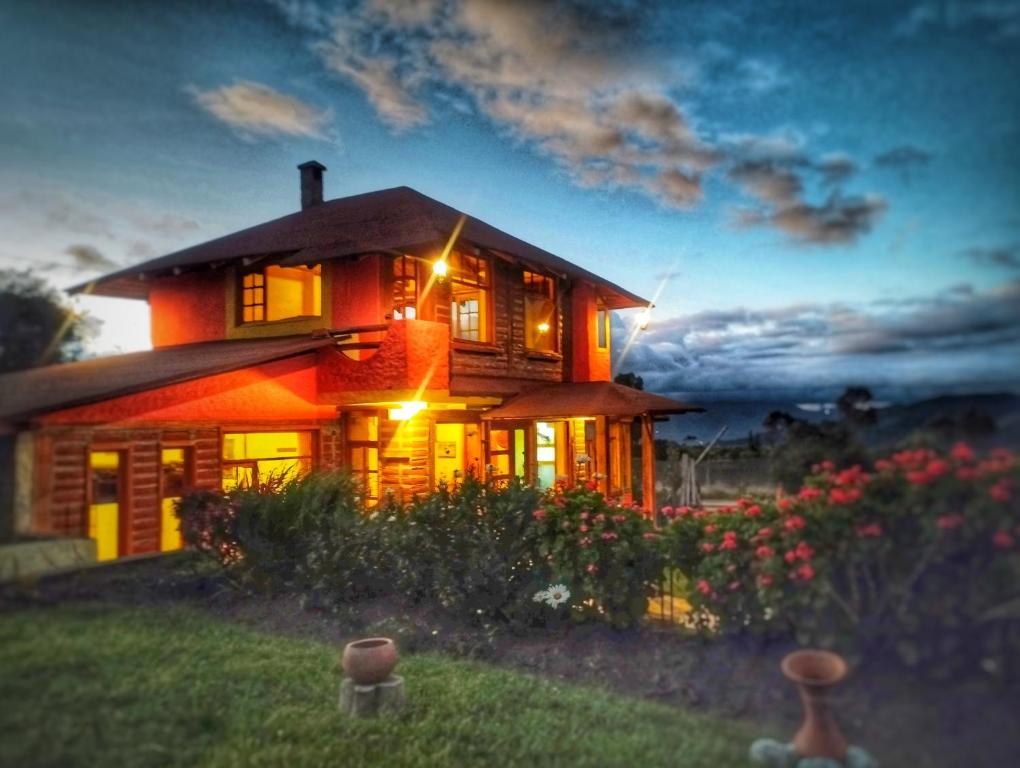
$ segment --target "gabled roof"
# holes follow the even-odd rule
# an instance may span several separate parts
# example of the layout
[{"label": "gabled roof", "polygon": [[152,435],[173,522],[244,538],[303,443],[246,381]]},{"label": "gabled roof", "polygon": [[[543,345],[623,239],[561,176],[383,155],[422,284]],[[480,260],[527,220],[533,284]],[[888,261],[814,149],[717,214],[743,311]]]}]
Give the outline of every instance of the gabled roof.
[{"label": "gabled roof", "polygon": [[673,414],[692,412],[703,412],[703,408],[686,404],[675,400],[610,382],[578,382],[574,383],[559,383],[528,391],[512,398],[505,403],[484,413],[482,419],[549,419],[591,416],[635,417],[640,415]]},{"label": "gabled roof", "polygon": [[[142,278],[170,274],[178,271],[219,265],[238,259],[271,256],[284,263],[303,264],[379,251],[396,251],[446,242],[462,213],[409,187],[397,187],[324,202],[289,215],[111,273],[92,281],[72,287],[71,291],[135,298],[146,298],[148,288]],[[608,307],[614,309],[647,305],[648,301],[580,267],[472,217],[467,217],[461,236],[462,240],[530,263],[556,274],[591,281],[600,288]]]},{"label": "gabled roof", "polygon": [[335,343],[331,337],[303,335],[254,340],[227,340],[187,344],[48,366],[0,375],[0,423],[15,424],[39,414],[122,396],[153,388],[239,369],[301,354]]}]

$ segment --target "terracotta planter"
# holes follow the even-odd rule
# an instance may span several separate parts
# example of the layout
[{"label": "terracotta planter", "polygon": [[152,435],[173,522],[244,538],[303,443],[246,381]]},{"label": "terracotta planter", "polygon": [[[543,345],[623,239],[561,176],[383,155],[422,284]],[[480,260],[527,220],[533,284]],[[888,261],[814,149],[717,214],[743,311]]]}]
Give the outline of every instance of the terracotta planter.
[{"label": "terracotta planter", "polygon": [[397,650],[394,641],[388,638],[369,638],[349,643],[344,649],[341,661],[342,670],[358,685],[374,685],[385,681],[391,674],[398,660]]},{"label": "terracotta planter", "polygon": [[823,757],[843,761],[846,755],[848,743],[837,726],[829,707],[828,696],[831,688],[845,678],[848,668],[844,659],[835,653],[818,650],[801,650],[789,654],[781,661],[781,668],[784,675],[798,686],[804,710],[804,720],[792,743],[800,757]]}]

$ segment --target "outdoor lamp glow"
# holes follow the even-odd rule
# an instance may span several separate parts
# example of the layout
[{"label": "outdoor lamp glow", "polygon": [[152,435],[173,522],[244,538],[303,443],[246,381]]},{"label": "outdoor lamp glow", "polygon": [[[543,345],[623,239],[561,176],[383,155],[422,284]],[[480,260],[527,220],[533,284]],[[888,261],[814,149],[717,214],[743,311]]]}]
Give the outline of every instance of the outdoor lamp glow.
[{"label": "outdoor lamp glow", "polygon": [[437,278],[443,279],[447,275],[448,269],[448,265],[445,259],[440,258],[433,263],[432,269]]},{"label": "outdoor lamp glow", "polygon": [[419,412],[427,407],[427,403],[419,401],[412,401],[408,402],[400,402],[399,407],[389,409],[388,414],[390,420],[401,421],[409,420]]},{"label": "outdoor lamp glow", "polygon": [[542,334],[547,333],[550,329],[550,324],[546,322],[542,322],[537,325],[537,331]]}]

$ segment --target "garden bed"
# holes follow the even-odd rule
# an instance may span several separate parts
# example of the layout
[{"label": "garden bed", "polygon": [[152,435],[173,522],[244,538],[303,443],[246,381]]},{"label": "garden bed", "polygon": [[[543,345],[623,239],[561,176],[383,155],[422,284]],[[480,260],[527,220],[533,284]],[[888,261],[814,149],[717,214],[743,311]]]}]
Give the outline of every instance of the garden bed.
[{"label": "garden bed", "polygon": [[[511,632],[498,624],[457,621],[433,605],[390,599],[367,600],[333,613],[304,606],[299,596],[255,596],[238,593],[193,555],[184,554],[157,560],[109,566],[41,582],[32,593],[7,591],[1,625],[22,622],[40,606],[59,606],[100,601],[118,608],[144,606],[174,612],[180,604],[220,620],[241,625],[260,634],[315,641],[333,649],[356,635],[386,633],[397,637],[406,651],[438,653],[447,658],[469,658],[571,684],[597,686],[634,699],[643,699],[671,706],[677,721],[659,720],[665,740],[673,737],[691,710],[733,722],[744,740],[736,754],[742,754],[748,742],[743,734],[784,736],[795,730],[800,711],[793,690],[780,676],[777,663],[790,645],[740,638],[706,640],[687,636],[675,629],[647,626],[622,632],[603,625],[566,626],[559,632]],[[1014,713],[1020,709],[1020,691],[989,679],[971,677],[932,681],[910,677],[893,659],[869,659],[857,667],[836,698],[840,721],[851,740],[872,750],[885,765],[938,766],[1010,765],[1020,753],[1020,740],[1013,727]],[[642,765],[667,765],[654,752]],[[582,747],[575,760],[563,764],[584,764],[586,752]],[[176,651],[191,656],[195,655],[185,642]],[[718,765],[743,764],[731,757]],[[40,635],[40,649],[50,635]]]}]

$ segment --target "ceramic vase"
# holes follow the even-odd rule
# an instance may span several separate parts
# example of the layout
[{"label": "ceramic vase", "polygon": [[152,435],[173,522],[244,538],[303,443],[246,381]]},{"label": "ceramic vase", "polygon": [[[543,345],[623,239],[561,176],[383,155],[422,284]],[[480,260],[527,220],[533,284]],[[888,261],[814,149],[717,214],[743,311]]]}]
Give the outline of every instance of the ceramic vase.
[{"label": "ceramic vase", "polygon": [[847,751],[847,743],[832,714],[829,702],[829,695],[833,687],[846,677],[848,668],[844,659],[836,654],[828,651],[804,649],[791,653],[781,661],[782,673],[798,686],[804,712],[804,720],[793,741],[797,754],[804,758],[827,758],[844,761]]},{"label": "ceramic vase", "polygon": [[344,649],[341,660],[341,666],[346,675],[359,685],[375,685],[383,682],[390,676],[398,660],[396,645],[391,638],[369,638],[349,643]]}]

